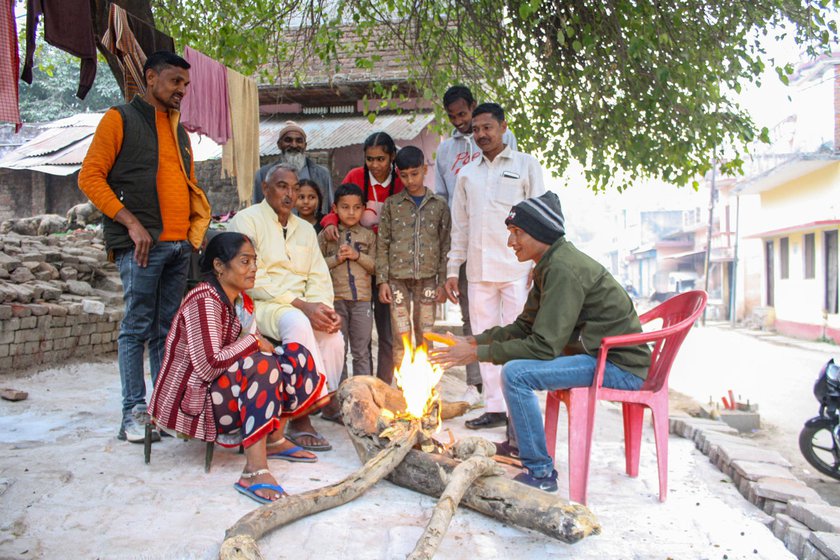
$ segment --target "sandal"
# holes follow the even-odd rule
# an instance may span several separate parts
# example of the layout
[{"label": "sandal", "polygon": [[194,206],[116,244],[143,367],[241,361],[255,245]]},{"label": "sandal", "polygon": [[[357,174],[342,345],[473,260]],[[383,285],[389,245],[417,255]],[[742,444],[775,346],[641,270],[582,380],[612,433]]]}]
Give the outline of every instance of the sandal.
[{"label": "sandal", "polygon": [[[262,490],[273,490],[279,493],[277,500],[281,499],[287,495],[283,487],[278,484],[259,483],[248,486],[244,486],[237,481],[233,486],[240,493],[262,504],[266,504],[273,503],[275,500],[258,495],[255,491]],[[264,474],[271,474],[268,469],[260,469],[253,472],[243,472],[240,478],[248,480]]]},{"label": "sandal", "polygon": [[267,456],[270,459],[279,459],[291,462],[314,463],[318,460],[316,456],[302,456],[298,454],[307,451],[298,445],[294,445],[287,449],[281,451],[271,452],[271,447],[277,447],[287,442],[287,438],[282,438],[280,440],[266,444]]},{"label": "sandal", "polygon": [[[308,451],[328,451],[332,449],[332,445],[322,435],[315,431],[295,431],[291,430],[286,432],[286,439]],[[302,437],[310,437],[319,443],[311,445],[306,445],[302,443]]]},{"label": "sandal", "polygon": [[322,412],[321,419],[331,422],[336,423],[340,425],[344,425],[342,417],[341,410],[332,415],[327,414]]}]

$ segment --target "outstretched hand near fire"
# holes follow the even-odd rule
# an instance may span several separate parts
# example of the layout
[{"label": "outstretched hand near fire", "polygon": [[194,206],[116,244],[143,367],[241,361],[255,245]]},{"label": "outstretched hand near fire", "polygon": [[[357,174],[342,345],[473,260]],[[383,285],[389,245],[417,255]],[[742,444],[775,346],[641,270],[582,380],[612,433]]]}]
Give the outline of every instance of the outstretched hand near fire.
[{"label": "outstretched hand near fire", "polygon": [[477,360],[477,344],[473,336],[465,337],[457,336],[448,331],[446,336],[455,343],[442,347],[437,347],[429,349],[429,358],[432,363],[437,365],[444,369],[456,366],[465,365],[473,362]]}]

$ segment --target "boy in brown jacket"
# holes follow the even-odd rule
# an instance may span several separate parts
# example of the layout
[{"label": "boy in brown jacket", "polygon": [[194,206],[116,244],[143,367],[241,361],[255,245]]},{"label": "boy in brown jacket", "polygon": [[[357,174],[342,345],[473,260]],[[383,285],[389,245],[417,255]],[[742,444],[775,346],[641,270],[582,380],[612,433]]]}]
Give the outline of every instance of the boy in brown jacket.
[{"label": "boy in brown jacket", "polygon": [[395,162],[405,189],[386,199],[381,215],[377,240],[376,273],[380,302],[391,304],[392,331],[394,335],[394,364],[401,364],[404,351],[400,338],[414,334],[413,345],[422,344],[424,332],[431,332],[435,319],[435,305],[444,301],[443,284],[446,278],[447,255],[450,248],[451,217],[446,201],[423,185],[427,168],[423,151],[413,146],[407,146],[398,151]]},{"label": "boy in brown jacket", "polygon": [[[361,188],[351,183],[344,183],[336,190],[333,208],[339,219],[339,236],[337,241],[328,241],[323,231],[318,236],[319,246],[329,268],[335,296],[334,307],[342,321],[341,331],[351,351],[353,368],[353,375],[371,375],[370,347],[373,318],[371,310],[372,286],[372,276],[375,270],[376,234],[358,223],[365,207]],[[346,367],[342,377],[346,377]]]}]

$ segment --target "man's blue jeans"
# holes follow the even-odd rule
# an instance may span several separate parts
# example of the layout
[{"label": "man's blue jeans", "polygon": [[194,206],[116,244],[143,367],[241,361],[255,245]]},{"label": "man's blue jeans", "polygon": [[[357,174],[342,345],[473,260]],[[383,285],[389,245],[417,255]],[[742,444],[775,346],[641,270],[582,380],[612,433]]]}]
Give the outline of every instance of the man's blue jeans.
[{"label": "man's blue jeans", "polygon": [[147,267],[140,267],[134,259],[134,249],[123,250],[116,255],[116,263],[119,269],[124,291],[125,314],[121,323],[118,341],[118,362],[122,386],[123,418],[127,417],[136,405],[146,405],[143,361],[144,349],[147,343],[149,348],[149,362],[153,385],[161,366],[165,344],[172,320],[180,305],[185,290],[192,247],[187,241],[158,242],[150,249]]},{"label": "man's blue jeans", "polygon": [[[553,458],[548,455],[543,421],[536,390],[553,390],[577,387],[591,386],[596,365],[596,358],[585,354],[569,356],[563,356],[550,360],[512,360],[502,367],[502,389],[507,403],[509,417],[518,443],[520,458],[533,476],[541,478],[550,475],[554,468]],[[603,386],[627,390],[639,390],[644,381],[607,360]]]}]

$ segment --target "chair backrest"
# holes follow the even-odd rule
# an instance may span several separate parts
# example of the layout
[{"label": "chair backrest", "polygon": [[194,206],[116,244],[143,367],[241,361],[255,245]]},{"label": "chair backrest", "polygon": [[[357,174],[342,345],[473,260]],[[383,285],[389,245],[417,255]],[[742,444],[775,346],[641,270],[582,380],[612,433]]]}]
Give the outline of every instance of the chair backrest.
[{"label": "chair backrest", "polygon": [[661,328],[656,332],[662,333],[667,331],[664,337],[656,342],[652,348],[651,363],[648,374],[642,389],[650,391],[658,391],[666,385],[672,364],[683,341],[705,307],[708,297],[707,293],[701,289],[682,293],[667,300],[658,306],[640,316],[640,320],[643,325],[658,319],[662,319],[663,323]]}]

